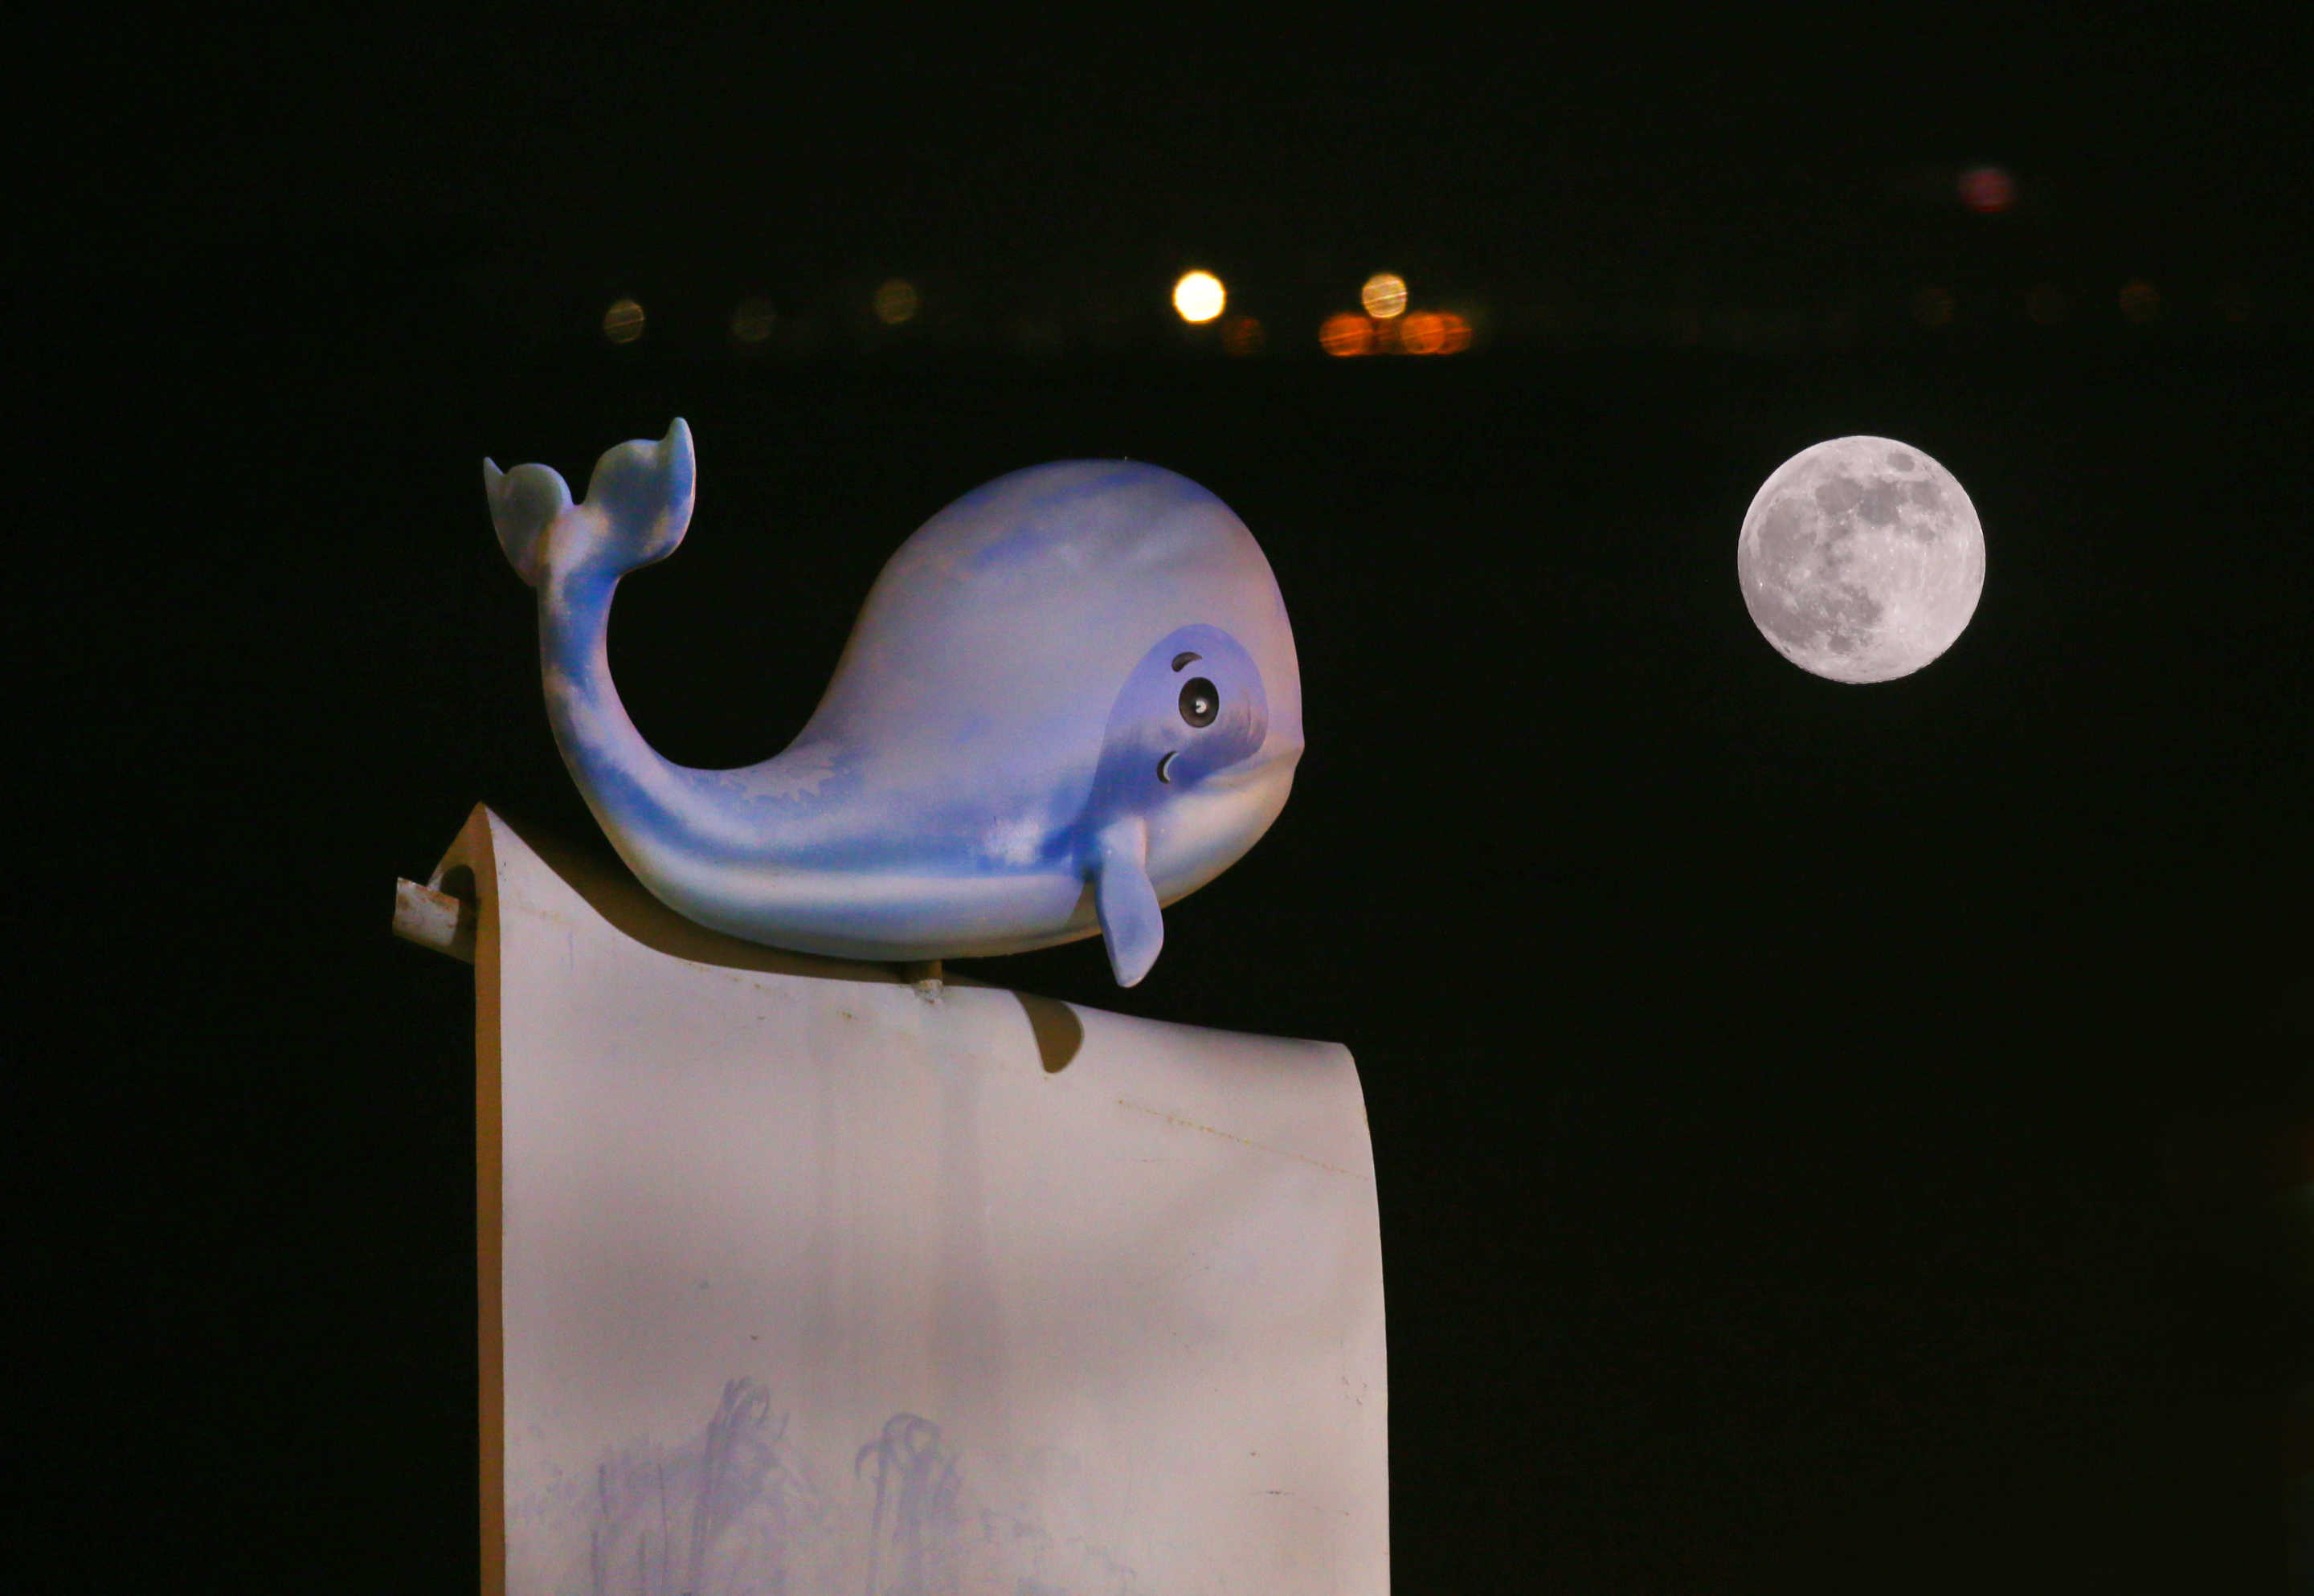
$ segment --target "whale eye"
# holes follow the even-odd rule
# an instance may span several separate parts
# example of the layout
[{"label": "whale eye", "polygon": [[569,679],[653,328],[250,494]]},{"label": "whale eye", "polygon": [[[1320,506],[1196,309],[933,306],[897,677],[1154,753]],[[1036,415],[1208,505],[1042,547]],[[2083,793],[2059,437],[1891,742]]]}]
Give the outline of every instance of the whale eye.
[{"label": "whale eye", "polygon": [[1219,693],[1214,683],[1206,678],[1193,678],[1183,686],[1179,698],[1179,711],[1184,721],[1191,727],[1201,727],[1210,725],[1217,716],[1220,706]]}]

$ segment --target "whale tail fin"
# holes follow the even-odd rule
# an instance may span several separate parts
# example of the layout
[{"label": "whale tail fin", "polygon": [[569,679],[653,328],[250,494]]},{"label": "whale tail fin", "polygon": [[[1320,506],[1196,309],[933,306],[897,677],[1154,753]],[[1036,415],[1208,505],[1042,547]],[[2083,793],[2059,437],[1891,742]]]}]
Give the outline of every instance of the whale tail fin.
[{"label": "whale tail fin", "polygon": [[544,559],[552,526],[570,510],[572,503],[566,482],[556,471],[540,464],[524,464],[510,472],[501,472],[491,460],[484,460],[484,487],[500,547],[523,579],[535,588],[544,578]]},{"label": "whale tail fin", "polygon": [[695,462],[690,431],[678,417],[660,441],[631,440],[604,453],[594,469],[584,502],[574,507],[566,481],[552,468],[531,463],[503,472],[491,461],[484,461],[484,484],[499,543],[518,573],[534,587],[543,586],[551,569],[584,564],[614,578],[663,559],[679,546],[688,525],[695,497]]}]

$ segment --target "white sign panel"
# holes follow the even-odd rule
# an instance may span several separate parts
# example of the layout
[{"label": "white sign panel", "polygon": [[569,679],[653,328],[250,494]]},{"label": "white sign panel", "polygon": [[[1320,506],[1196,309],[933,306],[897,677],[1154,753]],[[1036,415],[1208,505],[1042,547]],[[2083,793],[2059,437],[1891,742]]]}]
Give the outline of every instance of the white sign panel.
[{"label": "white sign panel", "polygon": [[446,862],[446,885],[471,869],[483,907],[479,941],[486,1560],[503,1547],[503,1589],[521,1596],[1020,1596],[1378,1593],[1389,1588],[1382,1282],[1373,1162],[1355,1066],[1343,1047],[1165,1025],[952,982],[932,1001],[889,968],[809,960],[714,937],[658,909],[628,882],[544,859],[481,809]]}]

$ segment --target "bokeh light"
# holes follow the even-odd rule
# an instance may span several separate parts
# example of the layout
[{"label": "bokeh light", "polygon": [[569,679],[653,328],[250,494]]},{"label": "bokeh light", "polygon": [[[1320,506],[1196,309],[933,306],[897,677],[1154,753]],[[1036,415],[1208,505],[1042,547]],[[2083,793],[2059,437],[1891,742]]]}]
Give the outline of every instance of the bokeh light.
[{"label": "bokeh light", "polygon": [[896,278],[888,280],[876,289],[872,302],[874,313],[878,319],[888,326],[899,326],[915,317],[920,306],[918,293],[914,287],[905,279]]},{"label": "bokeh light", "polygon": [[1259,354],[1266,346],[1266,331],[1262,323],[1253,317],[1241,315],[1231,319],[1223,325],[1223,339],[1224,350],[1229,356],[1241,357]]},{"label": "bokeh light", "polygon": [[1172,303],[1178,313],[1188,323],[1203,323],[1210,322],[1220,315],[1226,303],[1226,294],[1223,283],[1211,273],[1202,270],[1193,270],[1185,274],[1177,281],[1172,292]]},{"label": "bokeh light", "polygon": [[1380,323],[1377,328],[1382,348],[1410,355],[1439,355],[1457,353],[1470,347],[1473,336],[1468,319],[1453,313],[1418,311],[1409,313],[1394,322]]},{"label": "bokeh light", "polygon": [[730,317],[729,334],[734,340],[744,345],[760,344],[769,338],[777,319],[776,312],[768,298],[750,297],[741,301],[735,308]]},{"label": "bokeh light", "polygon": [[1418,355],[1444,353],[1446,342],[1444,319],[1435,312],[1416,312],[1404,316],[1398,328],[1400,348],[1406,353]]},{"label": "bokeh light", "polygon": [[[1851,302],[1806,310],[1764,312],[1710,301],[1632,304],[1621,314],[1578,305],[1575,319],[1608,338],[1726,348],[1853,342],[1865,315],[1890,332],[1908,326],[1941,341],[2009,330],[2071,328],[2078,336],[2150,336],[2158,330],[2239,339],[2237,329],[2288,313],[2230,275],[2203,294],[2173,303],[2157,284],[2112,269],[2070,280],[2020,275],[2005,284],[1886,283],[1858,290]],[[1404,278],[1382,271],[1359,285],[1364,311],[1346,310],[1323,317],[1313,331],[1329,356],[1453,355],[1475,347],[1474,320],[1511,346],[1564,335],[1569,313],[1565,306],[1490,305],[1482,299],[1462,299],[1460,313],[1414,303]],[[1130,285],[1092,294],[1072,321],[1051,308],[975,327],[946,296],[928,312],[916,284],[897,276],[882,281],[868,297],[877,325],[911,332],[880,340],[887,347],[923,336],[985,343],[1047,359],[1068,350],[1122,349],[1131,345]],[[1188,322],[1213,329],[1185,342],[1236,359],[1268,354],[1272,330],[1265,320],[1229,307],[1229,291],[1214,273],[1199,269],[1181,274],[1171,289],[1175,311]],[[797,356],[823,344],[835,324],[759,293],[727,301],[726,348],[746,360],[778,350]],[[602,310],[599,324],[605,341],[621,348],[663,338],[650,329],[651,314],[637,298],[621,295]],[[1310,334],[1283,330],[1284,348]]]},{"label": "bokeh light", "polygon": [[1406,309],[1408,302],[1408,289],[1404,279],[1395,274],[1384,272],[1372,275],[1360,288],[1360,300],[1368,315],[1379,320],[1388,320],[1400,315]]},{"label": "bokeh light", "polygon": [[2009,174],[2000,166],[1985,165],[1965,171],[1957,180],[1957,191],[1962,203],[1970,210],[1982,215],[1994,215],[2009,210],[2015,202],[2015,184]]},{"label": "bokeh light", "polygon": [[606,309],[602,321],[602,330],[607,339],[614,344],[629,344],[640,338],[644,332],[646,318],[643,307],[632,298],[622,298],[615,301]]},{"label": "bokeh light", "polygon": [[1362,356],[1373,352],[1376,341],[1376,324],[1365,316],[1350,313],[1339,313],[1327,319],[1320,329],[1320,343],[1328,354],[1338,357]]}]

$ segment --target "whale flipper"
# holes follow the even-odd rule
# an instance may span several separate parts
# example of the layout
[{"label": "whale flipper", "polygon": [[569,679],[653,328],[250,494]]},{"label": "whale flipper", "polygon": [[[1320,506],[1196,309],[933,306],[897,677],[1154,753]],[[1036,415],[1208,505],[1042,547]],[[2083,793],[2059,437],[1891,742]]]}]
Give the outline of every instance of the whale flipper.
[{"label": "whale flipper", "polygon": [[500,545],[519,574],[534,587],[542,586],[552,569],[586,567],[612,578],[663,559],[681,544],[694,502],[696,467],[691,436],[684,419],[676,418],[661,441],[631,440],[603,454],[593,471],[583,504],[574,508],[565,480],[550,467],[530,463],[504,473],[490,460],[484,463],[485,486]]},{"label": "whale flipper", "polygon": [[1161,950],[1164,930],[1161,908],[1147,869],[1147,832],[1145,821],[1137,815],[1117,821],[1100,833],[1093,871],[1098,919],[1118,985],[1132,987],[1147,974]]}]

